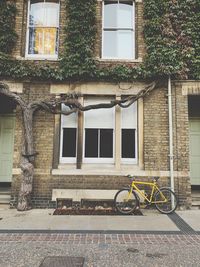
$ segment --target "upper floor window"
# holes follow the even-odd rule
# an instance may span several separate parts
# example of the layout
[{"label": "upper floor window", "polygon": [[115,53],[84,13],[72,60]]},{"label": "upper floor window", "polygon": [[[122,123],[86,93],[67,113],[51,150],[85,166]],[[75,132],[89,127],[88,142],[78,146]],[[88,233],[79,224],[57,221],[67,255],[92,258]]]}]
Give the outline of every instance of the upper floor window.
[{"label": "upper floor window", "polygon": [[135,34],[134,32],[135,26],[134,22],[135,18],[135,6],[133,1],[113,1],[104,1],[103,8],[103,22],[102,53],[102,57],[109,59],[135,59]]},{"label": "upper floor window", "polygon": [[29,8],[28,13],[28,20],[27,43],[27,57],[40,58],[56,59],[58,55],[58,42],[59,20],[59,0],[30,0]]}]

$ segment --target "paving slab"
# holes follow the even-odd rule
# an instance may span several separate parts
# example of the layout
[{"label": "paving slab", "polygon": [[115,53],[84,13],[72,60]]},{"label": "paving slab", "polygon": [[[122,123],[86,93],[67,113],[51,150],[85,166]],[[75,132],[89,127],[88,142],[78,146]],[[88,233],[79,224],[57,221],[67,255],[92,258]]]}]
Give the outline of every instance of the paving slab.
[{"label": "paving slab", "polygon": [[180,231],[177,227],[167,215],[161,214],[157,211],[143,211],[144,216],[86,216],[72,216],[68,215],[54,216],[52,215],[54,210],[50,209],[35,209],[28,211],[23,212],[19,212],[13,209],[5,209],[0,211],[0,230],[45,230],[88,231],[156,231]]},{"label": "paving slab", "polygon": [[185,211],[177,211],[177,214],[192,228],[196,231],[200,231],[200,210],[187,210]]}]

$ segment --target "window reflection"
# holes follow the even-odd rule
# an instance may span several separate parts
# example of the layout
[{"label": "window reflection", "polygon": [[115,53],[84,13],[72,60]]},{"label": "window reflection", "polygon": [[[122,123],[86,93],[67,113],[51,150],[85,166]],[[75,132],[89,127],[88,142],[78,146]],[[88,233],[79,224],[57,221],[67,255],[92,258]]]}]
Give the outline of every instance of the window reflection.
[{"label": "window reflection", "polygon": [[55,0],[32,0],[30,1],[29,24],[29,34],[28,55],[34,55],[36,54],[41,55],[58,55],[58,41],[59,19],[59,1]]},{"label": "window reflection", "polygon": [[133,2],[124,2],[118,1],[114,2],[109,1],[105,1],[104,4],[103,38],[103,58],[108,58],[131,59],[135,57],[134,48],[134,7]]}]

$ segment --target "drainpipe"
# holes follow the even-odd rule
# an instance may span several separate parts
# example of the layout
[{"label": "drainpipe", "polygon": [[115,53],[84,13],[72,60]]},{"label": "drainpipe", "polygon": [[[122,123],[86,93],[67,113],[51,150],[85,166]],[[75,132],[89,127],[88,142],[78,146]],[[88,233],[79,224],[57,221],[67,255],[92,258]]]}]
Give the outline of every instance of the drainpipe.
[{"label": "drainpipe", "polygon": [[[173,146],[173,126],[172,109],[172,95],[171,82],[171,78],[169,75],[168,80],[168,103],[169,121],[169,150],[170,168],[170,186],[172,191],[174,192],[174,163]],[[174,198],[172,198],[172,207],[174,207]]]}]

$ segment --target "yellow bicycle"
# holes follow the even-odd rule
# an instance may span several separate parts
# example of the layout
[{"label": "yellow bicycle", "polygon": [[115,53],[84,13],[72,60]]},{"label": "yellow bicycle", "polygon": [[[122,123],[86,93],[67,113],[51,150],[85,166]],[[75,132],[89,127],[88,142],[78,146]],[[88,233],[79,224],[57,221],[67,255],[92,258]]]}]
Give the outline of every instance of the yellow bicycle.
[{"label": "yellow bicycle", "polygon": [[[126,176],[131,179],[131,184],[128,188],[124,188],[118,191],[115,196],[114,201],[115,206],[118,211],[123,214],[129,214],[133,213],[136,209],[140,207],[140,196],[144,201],[146,205],[154,204],[157,210],[165,214],[169,214],[175,211],[177,207],[178,203],[178,199],[175,193],[169,188],[165,187],[159,188],[157,182],[160,177],[154,177],[152,182],[137,181],[134,176],[128,175]],[[140,186],[150,189],[148,194],[140,188]]]}]

